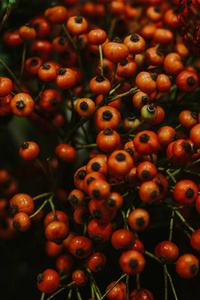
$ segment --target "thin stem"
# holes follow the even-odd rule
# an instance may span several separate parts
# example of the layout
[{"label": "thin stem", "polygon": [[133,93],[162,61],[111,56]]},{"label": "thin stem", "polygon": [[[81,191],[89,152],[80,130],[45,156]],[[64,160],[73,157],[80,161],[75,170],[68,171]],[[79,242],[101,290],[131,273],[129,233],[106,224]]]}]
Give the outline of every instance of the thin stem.
[{"label": "thin stem", "polygon": [[1,31],[3,27],[11,13],[15,6],[17,6],[20,0],[16,1],[14,2],[16,3],[10,4],[8,5],[7,8],[6,12],[0,25],[0,31]]},{"label": "thin stem", "polygon": [[169,280],[172,291],[174,295],[175,300],[179,300],[178,299],[175,289],[171,276],[168,271],[167,269],[167,265],[164,265],[165,271],[166,274]]},{"label": "thin stem", "polygon": [[111,40],[115,26],[116,22],[116,18],[112,18],[112,20],[109,28],[108,35],[108,39]]},{"label": "thin stem", "polygon": [[53,203],[53,199],[52,201],[54,195],[52,195],[48,200],[52,210],[53,214],[55,220],[57,220],[55,209],[55,207]]},{"label": "thin stem", "polygon": [[75,287],[77,298],[78,300],[82,300],[82,299],[81,295],[77,286]]},{"label": "thin stem", "polygon": [[20,73],[20,78],[19,76],[20,80],[21,80],[23,73],[24,68],[25,58],[26,54],[27,42],[24,42],[23,47],[22,55],[22,59]]},{"label": "thin stem", "polygon": [[102,294],[101,296],[101,292],[97,284],[91,271],[89,270],[91,269],[86,268],[87,271],[89,275],[91,283],[94,285],[96,292],[100,298],[101,300]]},{"label": "thin stem", "polygon": [[45,200],[43,203],[35,213],[28,217],[31,219],[32,218],[40,212],[47,203],[49,200]]},{"label": "thin stem", "polygon": [[63,30],[67,36],[67,37],[69,40],[71,44],[75,51],[76,52],[77,51],[77,47],[73,39],[67,29],[64,23],[61,25],[61,26]]},{"label": "thin stem", "polygon": [[127,273],[126,280],[126,300],[129,300],[129,276]]},{"label": "thin stem", "polygon": [[140,273],[136,274],[136,287],[139,292],[140,288],[140,274],[138,274]]},{"label": "thin stem", "polygon": [[124,274],[113,284],[101,298],[100,300],[104,299],[111,290],[125,277],[128,275],[126,273]]},{"label": "thin stem", "polygon": [[187,227],[189,229],[193,232],[195,232],[195,230],[189,225],[185,219],[181,214],[179,211],[175,210],[175,212],[176,214]]},{"label": "thin stem", "polygon": [[110,89],[109,96],[113,94],[124,82],[124,80],[120,80],[122,81],[120,82],[111,90]]},{"label": "thin stem", "polygon": [[48,196],[52,194],[51,192],[46,192],[48,193],[44,193],[39,195],[32,198],[33,200],[34,201],[35,201],[41,198]]},{"label": "thin stem", "polygon": [[45,296],[45,293],[42,293],[40,300],[44,300]]},{"label": "thin stem", "polygon": [[24,92],[24,90],[19,81],[9,67],[0,59],[0,63],[8,72],[14,80],[15,84],[17,85],[21,92]]},{"label": "thin stem", "polygon": [[46,86],[46,82],[44,82],[40,91],[36,97],[35,97],[34,101],[35,103],[40,99],[41,95],[43,92]]},{"label": "thin stem", "polygon": [[150,257],[159,262],[160,264],[160,261],[156,256],[149,252],[145,250],[144,253],[145,254]]},{"label": "thin stem", "polygon": [[71,288],[68,294],[67,300],[70,300],[71,299],[73,290]]},{"label": "thin stem", "polygon": [[49,177],[46,170],[43,165],[39,160],[40,159],[36,158],[36,162],[39,166],[47,178],[48,180],[49,178]]},{"label": "thin stem", "polygon": [[113,86],[115,79],[116,72],[117,68],[117,63],[115,63],[114,65],[113,76],[112,74],[111,84],[111,88]]},{"label": "thin stem", "polygon": [[128,95],[133,94],[139,91],[141,91],[136,87],[134,88],[133,88],[126,92],[115,96],[110,99],[108,99],[108,103],[110,103],[118,99]]},{"label": "thin stem", "polygon": [[91,284],[91,298],[95,298],[95,293],[94,286],[95,285]]},{"label": "thin stem", "polygon": [[65,143],[69,142],[69,141],[79,127],[88,121],[88,118],[81,118],[79,122],[72,128],[74,129],[69,130],[69,131],[64,140],[64,142],[67,142]]},{"label": "thin stem", "polygon": [[102,77],[104,72],[103,67],[103,59],[102,46],[101,45],[97,46],[99,47],[99,51],[100,61],[101,73],[101,75]]},{"label": "thin stem", "polygon": [[173,228],[174,220],[175,213],[173,209],[172,212],[170,222],[169,237],[169,241],[172,241]]},{"label": "thin stem", "polygon": [[92,148],[97,147],[97,145],[95,142],[94,144],[90,144],[81,146],[76,148],[76,150],[78,150],[86,148]]},{"label": "thin stem", "polygon": [[176,185],[177,182],[172,173],[171,174],[169,170],[170,169],[166,170],[166,172]]},{"label": "thin stem", "polygon": [[166,270],[166,265],[167,264],[163,265],[164,271],[164,284],[165,294],[165,298],[163,299],[168,300],[168,282],[167,278],[168,280]]},{"label": "thin stem", "polygon": [[48,298],[45,300],[49,300],[53,298],[55,298],[53,297],[60,293],[67,288],[65,287],[63,287],[54,293]]}]

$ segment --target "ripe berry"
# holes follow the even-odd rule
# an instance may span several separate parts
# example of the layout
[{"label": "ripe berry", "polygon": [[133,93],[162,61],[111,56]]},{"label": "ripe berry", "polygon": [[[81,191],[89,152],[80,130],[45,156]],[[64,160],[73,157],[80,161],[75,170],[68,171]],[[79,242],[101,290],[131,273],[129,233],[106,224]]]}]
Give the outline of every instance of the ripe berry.
[{"label": "ripe berry", "polygon": [[58,273],[54,270],[52,269],[48,269],[43,272],[43,273],[38,275],[37,278],[37,285],[39,290],[44,293],[53,293],[58,287],[60,283],[60,277]]}]

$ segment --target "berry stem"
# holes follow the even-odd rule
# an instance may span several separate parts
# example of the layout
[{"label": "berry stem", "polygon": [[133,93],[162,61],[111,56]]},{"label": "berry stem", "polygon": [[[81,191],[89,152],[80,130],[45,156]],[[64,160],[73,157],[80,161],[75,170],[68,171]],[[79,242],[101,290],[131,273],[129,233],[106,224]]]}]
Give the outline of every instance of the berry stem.
[{"label": "berry stem", "polygon": [[42,293],[40,300],[44,300],[45,296],[45,293]]},{"label": "berry stem", "polygon": [[20,82],[23,74],[24,66],[24,65],[26,54],[27,42],[24,42],[23,46],[22,57],[21,67],[20,72],[19,80]]},{"label": "berry stem", "polygon": [[43,92],[46,86],[46,82],[44,82],[41,89],[38,94],[35,98],[34,101],[35,103],[40,99],[41,95]]},{"label": "berry stem", "polygon": [[111,290],[125,277],[128,275],[125,273],[113,284],[101,298],[100,300],[104,299]]},{"label": "berry stem", "polygon": [[102,297],[101,292],[96,282],[92,273],[89,268],[86,268],[86,272],[87,271],[89,275],[90,281],[93,285],[95,289],[96,293],[96,296],[97,294],[100,299],[102,299]]},{"label": "berry stem", "polygon": [[51,195],[51,196],[48,200],[49,203],[51,207],[53,214],[55,220],[57,220],[55,209],[55,207],[53,203],[53,200],[52,200],[54,196],[55,195]]},{"label": "berry stem", "polygon": [[69,40],[71,44],[75,51],[76,52],[77,51],[77,47],[75,43],[74,42],[74,41],[66,27],[64,23],[61,25],[61,26],[63,30],[67,36],[67,37]]},{"label": "berry stem", "polygon": [[126,280],[126,300],[129,300],[129,276],[127,273]]},{"label": "berry stem", "polygon": [[169,236],[169,241],[172,241],[173,228],[174,222],[175,211],[173,209],[172,212],[170,221]]},{"label": "berry stem", "polygon": [[76,293],[77,297],[78,300],[82,300],[82,298],[79,290],[77,286],[75,286]]},{"label": "berry stem", "polygon": [[136,274],[136,287],[139,292],[140,288],[140,274],[138,274],[140,273]]},{"label": "berry stem", "polygon": [[61,288],[54,293],[48,298],[45,300],[49,300],[53,298],[54,298],[54,296],[58,295],[60,293],[67,288],[65,287],[63,287]]},{"label": "berry stem", "polygon": [[176,185],[177,182],[175,178],[174,179],[173,173],[171,173],[169,169],[167,170],[166,171],[166,172]]},{"label": "berry stem", "polygon": [[136,86],[135,88],[131,88],[130,90],[126,92],[115,96],[110,99],[108,99],[108,103],[110,103],[120,98],[128,95],[133,94],[139,91],[140,91]]},{"label": "berry stem", "polygon": [[102,77],[104,72],[103,67],[103,59],[102,46],[101,45],[97,46],[99,47],[99,51],[100,61],[101,73],[101,75]]},{"label": "berry stem", "polygon": [[113,74],[112,77],[111,82],[111,86],[112,88],[115,80],[115,78],[117,67],[117,63],[115,63],[114,66]]},{"label": "berry stem", "polygon": [[164,267],[165,273],[167,276],[169,280],[172,291],[174,295],[174,299],[177,300],[178,300],[178,299],[175,289],[171,276],[168,271],[166,263],[163,267]]},{"label": "berry stem", "polygon": [[48,193],[44,193],[37,196],[33,197],[33,201],[35,201],[39,199],[44,197],[49,196],[53,193],[49,192],[46,192]]},{"label": "berry stem", "polygon": [[68,300],[70,300],[71,299],[73,290],[71,288],[68,294],[67,299]]},{"label": "berry stem", "polygon": [[39,213],[42,209],[47,203],[49,200],[45,200],[43,203],[35,213],[28,217],[31,219],[32,218]]},{"label": "berry stem", "polygon": [[176,215],[180,218],[181,221],[185,224],[187,228],[193,232],[195,232],[195,230],[189,225],[185,219],[181,214],[179,211],[175,210]]},{"label": "berry stem", "polygon": [[144,253],[145,254],[150,257],[159,262],[160,264],[160,261],[156,256],[149,252],[145,250]]},{"label": "berry stem", "polygon": [[163,265],[164,273],[164,283],[165,295],[164,299],[167,300],[168,300],[168,279],[166,271],[166,264]]},{"label": "berry stem", "polygon": [[15,1],[14,3],[8,5],[7,8],[6,12],[5,13],[2,21],[0,25],[0,31],[1,31],[3,27],[11,13],[14,7],[17,6],[20,1],[21,0],[17,0],[19,1]]},{"label": "berry stem", "polygon": [[24,92],[24,90],[19,81],[9,67],[0,59],[0,63],[8,72],[14,80],[15,84],[17,85],[21,92]]},{"label": "berry stem", "polygon": [[76,148],[76,150],[78,150],[86,148],[93,148],[97,147],[97,144],[95,143],[93,144],[83,145],[79,147]]}]

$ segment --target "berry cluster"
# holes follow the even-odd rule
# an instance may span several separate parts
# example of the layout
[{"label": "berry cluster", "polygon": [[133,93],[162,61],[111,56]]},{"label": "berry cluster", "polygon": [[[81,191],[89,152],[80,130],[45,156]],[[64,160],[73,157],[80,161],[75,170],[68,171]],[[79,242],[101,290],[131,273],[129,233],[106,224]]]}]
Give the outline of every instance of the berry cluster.
[{"label": "berry cluster", "polygon": [[[32,223],[39,224],[34,228],[45,242],[45,254],[53,260],[54,268],[49,267],[33,278],[42,294],[41,299],[51,299],[62,294],[64,299],[157,300],[160,294],[163,299],[181,299],[171,274],[176,274],[181,280],[195,277],[199,273],[200,227],[198,220],[200,212],[200,110],[198,102],[199,92],[199,14],[200,2],[196,0],[189,1],[141,0],[130,1],[122,0],[101,0],[91,1],[63,0],[51,5],[30,18],[16,29],[8,28],[10,12],[18,5],[18,1],[9,1],[0,25],[3,46],[9,53],[16,52],[10,58],[11,63],[6,64],[4,60],[0,59],[3,74],[0,78],[0,116],[4,128],[21,122],[31,129],[26,140],[20,140],[18,166],[2,162],[0,170],[0,239],[9,240],[18,238],[20,232],[31,230]],[[146,287],[143,280],[149,261],[160,266],[160,274],[164,273],[163,284],[159,295],[156,286]],[[114,268],[107,257],[116,257],[116,267],[120,276],[102,284],[98,273]],[[162,228],[164,223],[165,232],[157,243],[153,245],[149,234]],[[187,236],[187,247],[180,242],[177,235]],[[49,146],[42,142],[39,136],[52,138]],[[25,183],[27,179],[34,181],[34,188],[29,190]],[[145,239],[145,232],[150,237]]]}]

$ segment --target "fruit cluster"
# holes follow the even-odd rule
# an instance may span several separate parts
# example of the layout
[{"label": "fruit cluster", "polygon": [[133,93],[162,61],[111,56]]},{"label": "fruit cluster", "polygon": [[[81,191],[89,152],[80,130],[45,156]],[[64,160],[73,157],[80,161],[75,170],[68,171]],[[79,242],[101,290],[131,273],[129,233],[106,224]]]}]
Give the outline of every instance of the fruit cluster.
[{"label": "fruit cluster", "polygon": [[[54,268],[48,267],[32,279],[36,281],[42,300],[56,298],[59,293],[64,299],[131,300],[178,299],[179,294],[171,274],[179,276],[180,280],[194,278],[199,271],[200,233],[199,215],[200,210],[200,110],[198,102],[199,92],[199,22],[200,2],[196,0],[189,1],[141,0],[130,1],[122,0],[101,0],[91,1],[63,0],[40,11],[18,27],[13,29],[8,28],[10,13],[16,9],[18,1],[9,1],[8,7],[4,7],[1,25],[3,46],[10,54],[10,64],[0,59],[3,74],[0,78],[0,117],[4,128],[22,121],[25,128],[31,128],[26,140],[20,140],[18,166],[2,162],[0,170],[0,239],[9,240],[18,238],[20,232],[27,232],[34,223],[39,225],[34,228],[45,242],[45,251],[54,263]],[[146,287],[142,280],[149,261],[160,266],[160,272],[164,274],[163,285],[159,294],[156,286]],[[104,278],[105,268],[112,269],[113,265],[109,265],[111,256],[115,257],[115,264],[120,276],[102,284],[98,272]],[[157,243],[153,245],[150,235],[164,225],[165,231]],[[45,145],[38,136],[51,137],[50,146]],[[27,178],[34,182],[34,187],[29,190],[26,184]],[[179,234],[187,237],[187,247],[178,238]]]}]

